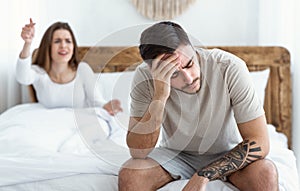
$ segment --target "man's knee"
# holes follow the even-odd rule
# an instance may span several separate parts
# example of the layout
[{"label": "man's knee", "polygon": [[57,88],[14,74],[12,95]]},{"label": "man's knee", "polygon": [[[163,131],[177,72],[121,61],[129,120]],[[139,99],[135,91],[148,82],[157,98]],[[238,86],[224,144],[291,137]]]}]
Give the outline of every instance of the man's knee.
[{"label": "man's knee", "polygon": [[138,175],[138,171],[134,171],[131,169],[126,168],[122,168],[119,172],[118,180],[119,190],[133,190],[133,187],[139,186],[138,185],[139,180],[138,179],[142,178],[142,177]]},{"label": "man's knee", "polygon": [[150,159],[130,159],[130,160],[126,162],[123,166],[123,167],[119,172],[118,185],[119,183],[119,190],[123,190],[125,191],[129,190],[131,191],[136,190],[140,190],[143,188],[148,187],[150,188],[154,185],[150,184],[150,181],[145,181],[149,176],[149,174],[153,173],[153,170],[159,166],[154,160]]},{"label": "man's knee", "polygon": [[[119,172],[119,186],[123,188],[126,188],[130,186],[138,186],[138,183],[141,182],[141,179],[146,178],[142,175],[145,174],[143,170],[146,165],[147,167],[147,160],[137,159],[130,159],[124,164],[122,169]],[[126,190],[130,190],[128,189],[123,189]]]},{"label": "man's knee", "polygon": [[265,179],[265,181],[270,183],[271,184],[278,185],[278,176],[277,169],[275,165],[272,161],[265,159],[264,160],[258,161],[257,162],[263,163],[260,166],[259,170],[261,175],[259,178]]},{"label": "man's knee", "polygon": [[250,165],[243,169],[239,171],[238,171],[231,176],[230,175],[229,179],[235,186],[241,190],[250,191],[277,191],[278,189],[278,177],[277,170],[275,165],[272,161],[265,159],[261,160],[259,160],[250,164]]}]

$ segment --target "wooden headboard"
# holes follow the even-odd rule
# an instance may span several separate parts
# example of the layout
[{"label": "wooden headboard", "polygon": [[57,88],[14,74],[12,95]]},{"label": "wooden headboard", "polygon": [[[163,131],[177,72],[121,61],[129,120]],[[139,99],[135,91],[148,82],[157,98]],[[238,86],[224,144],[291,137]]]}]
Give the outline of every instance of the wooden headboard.
[{"label": "wooden headboard", "polygon": [[[250,71],[257,71],[270,68],[270,76],[266,90],[264,106],[268,123],[276,126],[278,132],[284,133],[288,138],[288,144],[290,148],[292,143],[291,128],[292,128],[291,123],[291,86],[290,63],[290,55],[287,49],[280,47],[245,46],[233,46],[231,47],[225,46],[205,47],[208,48],[219,48],[232,53],[243,59],[247,64]],[[134,70],[136,66],[142,62],[137,46],[133,47],[79,47],[79,55],[82,60],[87,62],[95,72],[119,72],[127,70]]]}]

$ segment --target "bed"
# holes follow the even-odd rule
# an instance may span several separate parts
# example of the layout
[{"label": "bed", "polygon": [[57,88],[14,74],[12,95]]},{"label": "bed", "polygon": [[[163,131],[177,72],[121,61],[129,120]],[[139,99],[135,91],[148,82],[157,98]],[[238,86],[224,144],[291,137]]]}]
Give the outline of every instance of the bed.
[{"label": "bed", "polygon": [[[130,83],[136,66],[142,62],[137,47],[101,47],[79,47],[80,58],[90,64],[95,73],[96,87],[101,89],[105,99],[117,98],[121,100],[124,112],[114,117],[109,116],[105,111],[98,108],[75,109],[65,108],[48,109],[35,102],[34,90],[29,86],[32,103],[25,103],[12,107],[0,115],[0,190],[6,191],[61,190],[104,190],[117,191],[117,173],[122,163],[130,157],[125,141],[126,131],[129,115],[129,101]],[[292,150],[291,121],[291,90],[290,59],[289,52],[283,47],[251,47],[241,46],[229,47],[221,46],[205,48],[219,48],[235,54],[245,60],[247,64],[261,100],[264,104],[268,125],[269,134],[271,138],[271,150],[268,157],[274,161],[280,174],[279,178],[280,190],[287,191],[299,190],[298,175],[296,168],[296,160]],[[231,185],[217,180],[208,183],[207,191],[221,190],[226,191],[238,190]],[[166,191],[181,190],[188,180],[181,180],[170,183],[158,191]]]}]

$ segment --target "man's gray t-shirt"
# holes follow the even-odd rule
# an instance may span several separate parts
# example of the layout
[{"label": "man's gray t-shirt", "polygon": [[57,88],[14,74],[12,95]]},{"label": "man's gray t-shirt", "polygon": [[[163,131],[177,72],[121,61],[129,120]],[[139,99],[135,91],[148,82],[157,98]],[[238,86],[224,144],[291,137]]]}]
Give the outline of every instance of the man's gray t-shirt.
[{"label": "man's gray t-shirt", "polygon": [[[245,62],[230,53],[217,49],[197,49],[197,52],[200,57],[200,68],[201,88],[196,94],[188,94],[176,89],[172,88],[165,107],[162,134],[163,138],[160,146],[176,150],[189,152],[192,154],[213,154],[222,153],[231,149],[243,140],[242,139],[238,130],[237,123],[243,123],[254,119],[264,114],[263,108],[256,94],[254,86]],[[153,83],[151,74],[147,65],[143,62],[136,70],[135,76],[132,84],[131,99],[131,117],[142,117],[147,110],[152,98],[153,92]]]}]

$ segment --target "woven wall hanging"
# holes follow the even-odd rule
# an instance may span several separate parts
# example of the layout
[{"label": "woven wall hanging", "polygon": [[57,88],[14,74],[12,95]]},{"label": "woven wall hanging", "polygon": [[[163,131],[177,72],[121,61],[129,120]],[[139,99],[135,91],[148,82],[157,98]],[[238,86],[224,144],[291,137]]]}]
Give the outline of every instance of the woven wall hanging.
[{"label": "woven wall hanging", "polygon": [[140,13],[144,16],[151,19],[156,20],[172,19],[182,14],[190,5],[196,1],[197,0],[131,0],[132,2]]}]

